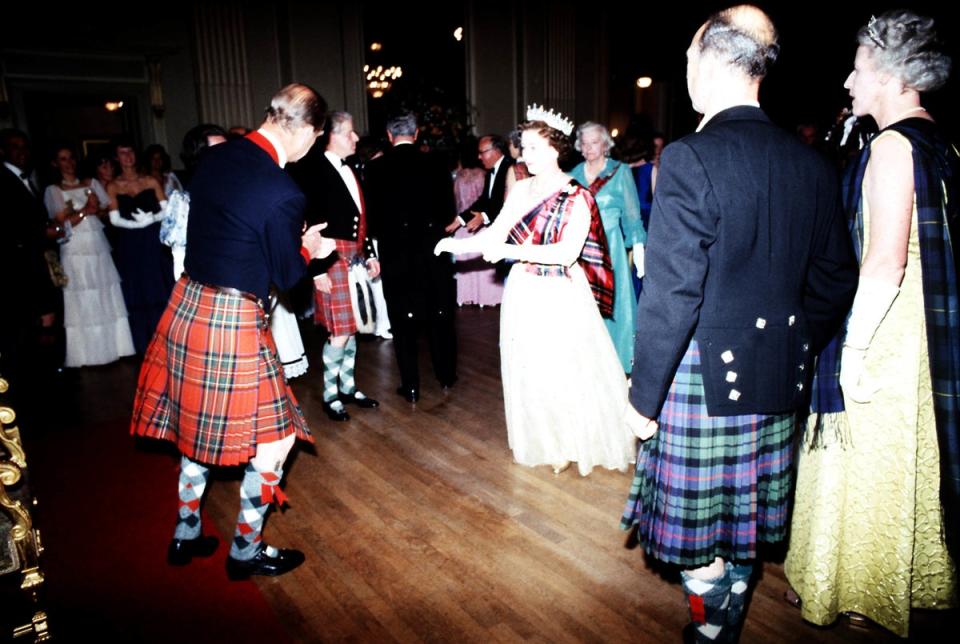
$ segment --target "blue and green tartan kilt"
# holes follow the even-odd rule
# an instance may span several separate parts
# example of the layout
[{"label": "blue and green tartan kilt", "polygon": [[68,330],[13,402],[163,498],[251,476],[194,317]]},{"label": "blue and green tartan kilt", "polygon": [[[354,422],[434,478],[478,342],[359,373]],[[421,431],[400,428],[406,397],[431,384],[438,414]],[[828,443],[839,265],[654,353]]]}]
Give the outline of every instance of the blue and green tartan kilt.
[{"label": "blue and green tartan kilt", "polygon": [[795,414],[771,415],[710,416],[707,411],[698,345],[693,339],[678,368],[659,418],[659,429],[651,439],[640,444],[635,475],[620,527],[626,531],[637,525],[637,537],[649,554],[661,561],[690,568],[708,565],[718,556],[728,560],[751,560],[757,557],[757,541],[778,542],[785,536],[792,479],[793,440],[796,423]]}]

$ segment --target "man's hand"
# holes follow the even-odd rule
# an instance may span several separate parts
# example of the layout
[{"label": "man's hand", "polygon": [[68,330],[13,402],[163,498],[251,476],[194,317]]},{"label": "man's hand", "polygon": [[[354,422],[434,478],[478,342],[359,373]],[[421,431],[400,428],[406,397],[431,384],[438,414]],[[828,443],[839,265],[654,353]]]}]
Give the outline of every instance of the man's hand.
[{"label": "man's hand", "polygon": [[366,262],[367,269],[370,279],[375,279],[379,276],[381,268],[378,260],[374,258],[369,258]]},{"label": "man's hand", "polygon": [[318,291],[329,295],[332,291],[332,281],[328,275],[324,273],[314,277],[314,283]]},{"label": "man's hand", "polygon": [[640,414],[628,401],[624,413],[624,422],[633,434],[642,440],[648,440],[655,434],[659,426],[657,422]]},{"label": "man's hand", "polygon": [[455,217],[453,221],[444,228],[445,232],[448,234],[454,233],[454,232],[461,227],[459,217]]},{"label": "man's hand", "polygon": [[327,223],[321,223],[310,227],[304,232],[301,238],[302,244],[307,250],[312,259],[319,259],[329,256],[336,248],[336,244],[334,240],[323,237],[319,232],[327,227]]},{"label": "man's hand", "polygon": [[481,228],[484,224],[484,220],[483,213],[474,211],[471,211],[472,216],[470,220],[467,222],[466,227],[469,232],[474,232]]}]

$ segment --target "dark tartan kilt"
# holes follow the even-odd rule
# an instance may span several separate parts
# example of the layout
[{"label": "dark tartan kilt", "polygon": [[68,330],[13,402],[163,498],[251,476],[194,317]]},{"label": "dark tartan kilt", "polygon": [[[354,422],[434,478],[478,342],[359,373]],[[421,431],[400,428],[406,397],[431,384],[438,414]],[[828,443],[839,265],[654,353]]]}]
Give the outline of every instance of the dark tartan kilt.
[{"label": "dark tartan kilt", "polygon": [[795,415],[750,415],[711,417],[707,412],[698,346],[693,339],[678,368],[660,415],[658,431],[639,448],[635,475],[620,527],[627,530],[637,525],[637,537],[649,554],[662,561],[690,568],[711,564],[716,556],[729,560],[749,560],[757,558],[757,541],[776,542],[784,539],[792,481],[793,439],[796,423]]},{"label": "dark tartan kilt", "polygon": [[333,337],[353,335],[357,332],[357,328],[350,297],[348,273],[349,267],[356,257],[363,258],[362,244],[351,240],[335,239],[339,257],[326,274],[331,280],[333,286],[330,295],[316,289],[315,323],[324,326]]},{"label": "dark tartan kilt", "polygon": [[141,368],[131,424],[131,434],[173,441],[184,455],[201,463],[216,465],[235,465],[248,462],[255,454],[258,444],[279,441],[294,432],[299,439],[313,441],[298,402],[284,379],[273,339],[261,305],[250,296],[226,293],[193,281],[184,275],[179,279],[147,351]]}]

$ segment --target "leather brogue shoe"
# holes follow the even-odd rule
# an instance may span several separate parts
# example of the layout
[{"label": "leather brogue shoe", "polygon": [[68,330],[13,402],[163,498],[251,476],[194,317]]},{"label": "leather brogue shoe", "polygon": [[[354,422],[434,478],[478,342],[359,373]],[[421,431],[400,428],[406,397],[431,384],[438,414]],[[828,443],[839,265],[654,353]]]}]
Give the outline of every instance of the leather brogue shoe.
[{"label": "leather brogue shoe", "polygon": [[[253,575],[276,576],[284,574],[301,565],[305,560],[304,552],[294,549],[278,549],[265,546],[250,560],[242,560],[228,557],[226,561],[226,569],[228,577],[232,580],[246,579]],[[276,553],[271,556],[270,551]]]},{"label": "leather brogue shoe", "polygon": [[361,408],[365,408],[367,409],[379,407],[379,402],[375,399],[368,397],[361,392],[355,392],[350,394],[340,393],[340,401],[345,404],[354,404]]},{"label": "leather brogue shoe", "polygon": [[397,394],[405,398],[409,403],[415,403],[419,398],[419,390],[415,388],[400,386],[396,391]]},{"label": "leather brogue shoe", "polygon": [[215,552],[219,542],[217,537],[210,535],[202,535],[194,539],[173,539],[168,546],[167,560],[170,565],[181,566],[189,564],[194,557],[209,557]]},{"label": "leather brogue shoe", "polygon": [[334,421],[349,421],[349,415],[343,407],[335,408],[325,401],[323,404],[323,408],[329,418]]}]

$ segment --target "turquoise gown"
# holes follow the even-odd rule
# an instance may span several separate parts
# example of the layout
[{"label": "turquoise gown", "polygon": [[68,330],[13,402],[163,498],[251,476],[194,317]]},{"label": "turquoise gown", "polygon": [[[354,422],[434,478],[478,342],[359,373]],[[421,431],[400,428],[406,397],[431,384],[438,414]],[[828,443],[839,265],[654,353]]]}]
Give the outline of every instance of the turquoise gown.
[{"label": "turquoise gown", "polygon": [[[631,372],[634,352],[634,340],[636,309],[636,302],[627,250],[637,244],[645,245],[647,236],[642,223],[639,199],[630,166],[608,158],[597,179],[605,177],[616,169],[612,177],[602,187],[596,195],[596,199],[607,239],[614,273],[614,301],[613,318],[604,320],[625,373]],[[585,162],[576,166],[570,173],[581,184],[588,187],[585,174]]]}]

